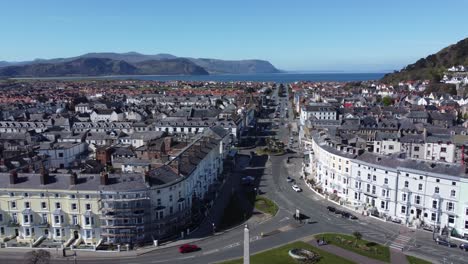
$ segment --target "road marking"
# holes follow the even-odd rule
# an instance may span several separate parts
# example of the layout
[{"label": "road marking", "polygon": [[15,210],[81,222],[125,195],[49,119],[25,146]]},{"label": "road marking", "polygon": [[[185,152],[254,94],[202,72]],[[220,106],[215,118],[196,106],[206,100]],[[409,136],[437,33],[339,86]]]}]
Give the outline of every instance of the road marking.
[{"label": "road marking", "polygon": [[238,242],[231,244],[224,247],[224,249],[227,249],[239,246],[241,244]]},{"label": "road marking", "polygon": [[288,220],[291,218],[287,217],[282,218],[284,219],[279,220],[279,222],[283,222]]},{"label": "road marking", "polygon": [[214,249],[209,251],[203,252],[203,255],[206,255],[215,253],[219,251],[219,249]]},{"label": "road marking", "polygon": [[178,258],[180,260],[188,259],[193,258],[195,258],[195,255],[191,255],[193,256],[190,256]]},{"label": "road marking", "polygon": [[253,242],[260,239],[260,237],[259,236],[255,236],[255,237],[250,238],[250,242]]}]

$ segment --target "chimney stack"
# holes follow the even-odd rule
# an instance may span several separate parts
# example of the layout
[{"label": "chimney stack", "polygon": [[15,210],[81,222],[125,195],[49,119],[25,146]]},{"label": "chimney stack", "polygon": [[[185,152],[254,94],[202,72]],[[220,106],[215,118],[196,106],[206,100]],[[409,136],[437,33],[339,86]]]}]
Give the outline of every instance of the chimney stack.
[{"label": "chimney stack", "polygon": [[12,184],[12,185],[16,183],[17,181],[18,175],[16,170],[12,170],[11,172],[10,170],[10,184]]},{"label": "chimney stack", "polygon": [[108,183],[108,173],[106,172],[101,172],[100,183],[102,185],[107,185]]},{"label": "chimney stack", "polygon": [[42,165],[40,171],[40,184],[42,185],[46,185],[48,181],[48,173],[45,168],[44,165]]},{"label": "chimney stack", "polygon": [[74,171],[70,176],[70,185],[76,185],[77,181],[77,175]]},{"label": "chimney stack", "polygon": [[144,182],[149,185],[150,185],[150,175],[149,171],[145,171],[144,176]]}]

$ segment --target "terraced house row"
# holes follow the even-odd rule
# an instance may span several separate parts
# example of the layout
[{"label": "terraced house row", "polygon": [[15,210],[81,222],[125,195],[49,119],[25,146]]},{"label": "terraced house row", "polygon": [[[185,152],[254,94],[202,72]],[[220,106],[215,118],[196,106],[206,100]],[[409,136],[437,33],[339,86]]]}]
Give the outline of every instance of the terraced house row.
[{"label": "terraced house row", "polygon": [[468,237],[468,176],[466,172],[466,166],[460,163],[451,163],[408,158],[404,152],[382,155],[371,152],[360,146],[329,133],[325,130],[316,130],[311,138],[308,158],[304,170],[311,185],[317,191],[342,204],[358,211],[411,226],[444,232],[455,237]]},{"label": "terraced house row", "polygon": [[100,174],[82,174],[78,172],[62,173],[49,172],[43,167],[39,173],[25,173],[14,170],[7,173],[0,173],[0,240],[6,242],[14,240],[20,243],[34,244],[41,243],[58,243],[67,246],[96,246],[104,244],[116,244],[139,243],[162,239],[185,232],[200,220],[215,198],[221,182],[224,163],[229,151],[231,139],[227,130],[212,128],[205,130],[183,149],[178,153],[172,156],[161,166],[142,173],[112,173],[104,171]]}]

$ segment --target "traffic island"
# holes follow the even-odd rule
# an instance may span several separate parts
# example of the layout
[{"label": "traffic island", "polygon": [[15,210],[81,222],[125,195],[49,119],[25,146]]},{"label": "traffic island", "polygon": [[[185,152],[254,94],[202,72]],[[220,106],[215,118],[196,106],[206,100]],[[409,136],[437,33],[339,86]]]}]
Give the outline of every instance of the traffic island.
[{"label": "traffic island", "polygon": [[264,196],[257,196],[255,199],[255,209],[256,209],[264,213],[268,214],[272,216],[276,215],[277,211],[278,211],[278,207],[273,201],[269,199]]},{"label": "traffic island", "polygon": [[406,257],[409,264],[431,264],[432,262],[427,261],[413,256],[409,256],[407,255]]},{"label": "traffic island", "polygon": [[390,252],[389,247],[381,245],[377,243],[361,239],[362,235],[358,232],[356,232],[352,235],[339,234],[333,233],[329,233],[321,234],[316,236],[317,239],[322,239],[328,243],[363,256],[385,262],[390,262]]},{"label": "traffic island", "polygon": [[[297,264],[298,260],[295,259],[290,256],[289,253],[292,249],[302,249],[311,252],[315,255],[321,257],[315,262],[298,262],[301,263],[309,263],[332,264],[345,264],[356,263],[336,255],[327,252],[319,249],[307,243],[301,241],[297,241],[280,247],[258,253],[250,257],[250,263],[255,264],[261,264],[265,263],[272,264]],[[243,263],[243,259],[235,259],[220,263],[223,264],[239,264]]]}]

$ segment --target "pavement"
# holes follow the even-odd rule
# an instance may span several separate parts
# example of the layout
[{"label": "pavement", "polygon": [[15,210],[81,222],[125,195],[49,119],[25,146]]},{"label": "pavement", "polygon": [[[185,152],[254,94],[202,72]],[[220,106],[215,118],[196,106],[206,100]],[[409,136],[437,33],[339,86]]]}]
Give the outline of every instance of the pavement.
[{"label": "pavement", "polygon": [[[124,263],[129,264],[152,263],[177,263],[202,264],[219,262],[224,260],[241,257],[243,253],[243,224],[228,230],[220,232],[216,229],[214,236],[212,224],[218,225],[229,197],[233,191],[247,191],[239,183],[241,175],[255,171],[260,173],[257,183],[262,193],[275,202],[279,208],[278,213],[270,218],[262,218],[255,214],[247,221],[250,231],[250,254],[266,250],[323,232],[350,233],[357,231],[363,234],[364,239],[387,245],[396,250],[397,254],[394,258],[402,260],[400,252],[428,259],[434,263],[467,263],[468,255],[458,249],[439,246],[434,243],[430,232],[409,229],[401,225],[355,214],[360,218],[356,220],[345,219],[338,215],[327,212],[326,206],[335,204],[321,197],[311,190],[300,177],[302,164],[302,151],[296,143],[292,146],[293,152],[280,156],[271,156],[267,159],[256,156],[252,161],[252,166],[242,167],[245,160],[241,156],[248,154],[250,150],[240,151],[241,159],[239,170],[233,172],[234,177],[230,177],[224,184],[210,213],[197,230],[183,240],[173,242],[157,248],[152,247],[128,252],[115,253],[93,252],[77,252],[76,263],[95,263],[104,264]],[[17,263],[24,258],[24,250],[12,249],[0,249],[0,264]],[[175,247],[184,243],[196,243],[203,250],[187,254],[180,254]],[[280,140],[289,142],[290,132],[283,124],[276,133]],[[75,261],[74,257],[62,258],[53,252],[52,263],[68,263]],[[309,223],[299,223],[293,219],[293,214],[298,210],[309,219]],[[289,174],[304,191],[298,193],[291,188],[291,184],[285,180]],[[294,122],[291,117],[293,113],[290,109],[290,117],[286,120],[283,116],[279,122]],[[292,157],[289,164],[285,163],[288,157]]]}]

